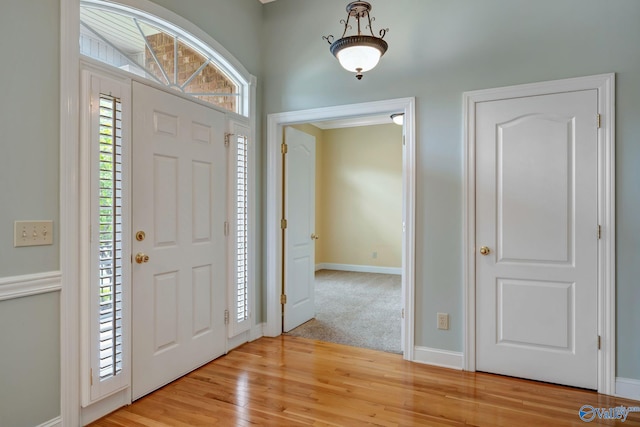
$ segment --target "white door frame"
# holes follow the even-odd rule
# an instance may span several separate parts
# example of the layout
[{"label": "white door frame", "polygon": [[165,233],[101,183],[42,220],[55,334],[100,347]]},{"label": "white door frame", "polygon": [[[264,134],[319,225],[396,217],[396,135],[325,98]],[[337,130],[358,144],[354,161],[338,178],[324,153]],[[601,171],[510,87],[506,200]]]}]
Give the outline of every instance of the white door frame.
[{"label": "white door frame", "polygon": [[404,359],[413,360],[414,350],[415,239],[415,181],[416,177],[415,132],[415,97],[395,99],[298,111],[269,114],[267,120],[267,155],[266,232],[267,240],[266,253],[267,257],[266,274],[266,323],[264,327],[264,336],[280,336],[282,329],[282,322],[280,298],[280,291],[282,280],[282,244],[280,223],[283,192],[281,143],[283,136],[283,128],[288,125],[338,119],[404,112],[405,147],[403,157],[403,257],[402,268],[405,305],[404,310]]},{"label": "white door frame", "polygon": [[598,93],[598,110],[601,120],[601,126],[598,132],[598,220],[602,230],[602,237],[598,243],[598,273],[597,281],[598,303],[598,332],[601,338],[602,347],[598,354],[598,392],[611,395],[615,394],[615,347],[616,343],[615,314],[615,101],[615,74],[607,74],[467,92],[463,93],[464,123],[464,212],[463,251],[465,320],[464,325],[464,369],[468,371],[476,371],[476,313],[475,309],[476,273],[475,259],[476,213],[475,187],[476,183],[476,166],[475,113],[477,103],[488,101],[580,90],[596,89]]}]

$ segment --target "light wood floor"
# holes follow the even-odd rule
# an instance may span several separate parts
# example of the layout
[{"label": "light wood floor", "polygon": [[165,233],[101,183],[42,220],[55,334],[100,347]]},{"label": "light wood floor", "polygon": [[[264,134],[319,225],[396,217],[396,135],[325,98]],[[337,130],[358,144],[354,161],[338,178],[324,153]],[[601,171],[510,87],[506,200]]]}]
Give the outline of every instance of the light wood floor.
[{"label": "light wood floor", "polygon": [[[640,406],[638,402],[604,396],[594,392],[480,373],[470,373],[406,362],[399,355],[288,336],[263,338],[243,346],[130,405],[92,424],[96,427],[128,426],[253,426],[257,425],[290,426],[306,425],[321,426],[356,426],[360,425],[403,426],[584,426],[578,415],[580,407],[587,404],[595,407]],[[630,413],[625,423],[610,421],[602,425],[640,426],[640,413]],[[599,425],[598,418],[588,425]]]}]

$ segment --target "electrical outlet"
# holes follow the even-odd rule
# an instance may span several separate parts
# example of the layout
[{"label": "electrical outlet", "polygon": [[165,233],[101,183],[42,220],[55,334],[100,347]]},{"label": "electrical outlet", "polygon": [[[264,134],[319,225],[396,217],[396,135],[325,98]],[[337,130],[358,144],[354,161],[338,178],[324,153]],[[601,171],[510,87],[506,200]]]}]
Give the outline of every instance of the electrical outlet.
[{"label": "electrical outlet", "polygon": [[449,315],[446,313],[437,313],[437,328],[443,330],[448,330],[449,328]]},{"label": "electrical outlet", "polygon": [[373,259],[377,259],[378,255],[379,254],[375,251],[373,252],[372,253],[372,257]]},{"label": "electrical outlet", "polygon": [[49,220],[43,221],[14,221],[14,247],[49,245],[53,245],[53,221]]}]

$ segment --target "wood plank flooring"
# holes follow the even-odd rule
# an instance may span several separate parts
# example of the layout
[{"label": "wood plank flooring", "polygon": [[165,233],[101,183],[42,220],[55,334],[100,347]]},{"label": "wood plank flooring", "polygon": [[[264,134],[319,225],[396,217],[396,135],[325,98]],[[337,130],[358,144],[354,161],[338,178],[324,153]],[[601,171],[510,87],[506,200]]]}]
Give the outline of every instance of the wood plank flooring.
[{"label": "wood plank flooring", "polygon": [[[595,392],[481,373],[469,373],[408,362],[399,355],[288,336],[263,338],[243,346],[153,393],[93,423],[94,427],[135,426],[352,426],[367,425],[390,426],[584,426],[577,412],[584,404],[603,409],[618,406],[639,407],[640,402],[599,395]],[[588,425],[640,426],[640,413],[629,413],[626,422],[595,420]]]}]

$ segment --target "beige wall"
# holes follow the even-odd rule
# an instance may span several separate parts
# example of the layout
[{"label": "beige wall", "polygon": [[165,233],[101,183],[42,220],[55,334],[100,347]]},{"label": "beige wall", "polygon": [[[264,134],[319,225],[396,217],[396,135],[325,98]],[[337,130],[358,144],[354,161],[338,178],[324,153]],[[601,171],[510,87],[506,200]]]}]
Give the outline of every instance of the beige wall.
[{"label": "beige wall", "polygon": [[[317,145],[316,178],[316,231],[320,236],[316,249],[316,263],[329,263],[389,267],[402,267],[402,128],[395,124],[327,130],[322,131],[312,126],[299,129],[316,136]],[[374,251],[378,257],[373,258]]]}]

